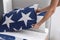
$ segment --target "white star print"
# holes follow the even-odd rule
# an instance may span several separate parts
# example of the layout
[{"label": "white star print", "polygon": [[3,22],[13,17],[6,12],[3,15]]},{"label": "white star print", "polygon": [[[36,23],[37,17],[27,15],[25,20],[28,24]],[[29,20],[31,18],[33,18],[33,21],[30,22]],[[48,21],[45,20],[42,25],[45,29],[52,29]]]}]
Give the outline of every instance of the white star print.
[{"label": "white star print", "polygon": [[26,26],[27,24],[28,19],[29,20],[33,20],[28,16],[32,13],[30,12],[26,14],[22,13],[22,18],[21,18],[17,21],[24,21],[25,23]]},{"label": "white star print", "polygon": [[18,30],[14,28],[13,27],[14,31],[18,31]]},{"label": "white star print", "polygon": [[8,13],[4,13],[3,16],[4,16]]},{"label": "white star print", "polygon": [[15,11],[18,13],[21,9],[19,9]]},{"label": "white star print", "polygon": [[18,30],[14,28],[12,28],[16,31],[21,31],[22,29],[22,27]]},{"label": "white star print", "polygon": [[19,30],[20,32],[22,30],[22,26]]},{"label": "white star print", "polygon": [[1,37],[0,38],[0,39],[1,40],[6,40]]},{"label": "white star print", "polygon": [[6,17],[6,19],[4,23],[1,25],[7,24],[7,25],[9,29],[10,23],[11,23],[15,22],[11,20],[11,19],[13,15],[9,16],[11,17]]},{"label": "white star print", "polygon": [[24,10],[24,8],[21,8],[15,11],[18,13],[20,10]]}]

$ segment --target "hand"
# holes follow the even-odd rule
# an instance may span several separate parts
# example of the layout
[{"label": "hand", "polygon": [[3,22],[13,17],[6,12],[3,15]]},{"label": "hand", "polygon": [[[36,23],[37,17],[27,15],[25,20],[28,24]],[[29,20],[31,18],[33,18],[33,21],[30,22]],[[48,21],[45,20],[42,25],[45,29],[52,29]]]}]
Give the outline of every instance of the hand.
[{"label": "hand", "polygon": [[37,8],[36,13],[42,12],[41,11],[41,9],[39,8]]},{"label": "hand", "polygon": [[40,25],[38,22],[37,24],[33,24],[33,28],[36,29],[37,29],[41,26]]}]

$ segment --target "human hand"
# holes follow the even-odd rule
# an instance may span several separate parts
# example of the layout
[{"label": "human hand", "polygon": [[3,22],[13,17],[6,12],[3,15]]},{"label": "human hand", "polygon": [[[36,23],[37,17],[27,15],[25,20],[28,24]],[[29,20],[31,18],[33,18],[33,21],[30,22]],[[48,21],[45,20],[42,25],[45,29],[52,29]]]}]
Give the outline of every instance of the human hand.
[{"label": "human hand", "polygon": [[39,29],[40,25],[41,24],[37,23],[32,25],[34,29]]}]

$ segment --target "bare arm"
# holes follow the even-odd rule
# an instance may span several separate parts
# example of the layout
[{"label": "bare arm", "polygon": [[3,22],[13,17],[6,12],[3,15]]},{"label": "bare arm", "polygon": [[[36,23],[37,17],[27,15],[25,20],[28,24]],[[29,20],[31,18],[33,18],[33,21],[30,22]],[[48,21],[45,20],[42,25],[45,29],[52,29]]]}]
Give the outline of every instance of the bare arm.
[{"label": "bare arm", "polygon": [[46,7],[41,9],[39,8],[37,8],[36,13],[37,13],[48,10],[49,8],[49,6]]},{"label": "bare arm", "polygon": [[[46,7],[41,9],[39,8],[37,8],[36,13],[43,11],[49,10],[49,9],[51,5],[49,5],[49,6]],[[60,0],[56,0],[59,1],[58,5],[56,6],[60,6]],[[52,0],[52,1],[51,3],[52,5],[52,3],[54,0]],[[53,6],[54,6],[55,5],[53,5]]]},{"label": "bare arm", "polygon": [[48,10],[48,11],[45,16],[44,16],[40,22],[42,22],[42,23],[46,21],[50,16],[51,18],[51,16],[53,13],[55,9],[58,4],[59,0],[52,0],[50,7]]},{"label": "bare arm", "polygon": [[58,6],[60,6],[60,0],[59,1]]},{"label": "bare arm", "polygon": [[34,24],[34,28],[39,28],[39,26],[43,23],[50,17],[51,17],[51,16],[53,13],[55,9],[58,4],[59,0],[51,0],[51,4],[48,9],[48,11],[42,19],[35,25]]}]

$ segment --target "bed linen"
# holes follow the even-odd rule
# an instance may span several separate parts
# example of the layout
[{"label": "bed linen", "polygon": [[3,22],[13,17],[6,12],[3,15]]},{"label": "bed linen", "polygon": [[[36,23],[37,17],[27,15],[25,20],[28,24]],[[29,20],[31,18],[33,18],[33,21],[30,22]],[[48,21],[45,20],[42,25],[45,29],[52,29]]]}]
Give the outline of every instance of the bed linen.
[{"label": "bed linen", "polygon": [[45,40],[45,39],[48,34],[48,29],[45,29],[45,32],[40,32],[28,30],[24,30],[19,32],[0,32],[0,39],[2,39],[9,40],[7,39],[12,40]]},{"label": "bed linen", "polygon": [[25,30],[32,28],[32,25],[37,23],[37,16],[44,16],[46,12],[41,12],[41,13],[37,15],[38,14],[34,11],[37,9],[38,4],[35,4],[35,5],[24,8],[15,9],[5,14],[3,14],[3,17],[1,21],[0,22],[0,32],[4,32],[4,31],[8,32],[12,32],[16,31]]}]

